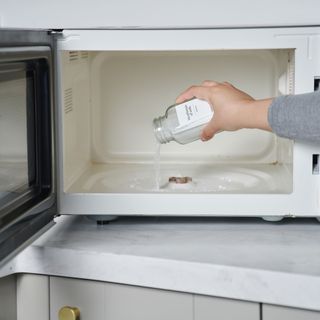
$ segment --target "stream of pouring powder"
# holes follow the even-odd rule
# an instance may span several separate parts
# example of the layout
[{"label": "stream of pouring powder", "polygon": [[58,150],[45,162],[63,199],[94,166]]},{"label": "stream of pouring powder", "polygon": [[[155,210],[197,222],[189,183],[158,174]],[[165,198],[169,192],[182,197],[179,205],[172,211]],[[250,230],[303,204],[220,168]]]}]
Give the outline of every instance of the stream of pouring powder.
[{"label": "stream of pouring powder", "polygon": [[155,188],[156,190],[160,190],[160,156],[161,144],[158,142],[156,142],[156,146],[154,159],[154,163],[155,181]]}]

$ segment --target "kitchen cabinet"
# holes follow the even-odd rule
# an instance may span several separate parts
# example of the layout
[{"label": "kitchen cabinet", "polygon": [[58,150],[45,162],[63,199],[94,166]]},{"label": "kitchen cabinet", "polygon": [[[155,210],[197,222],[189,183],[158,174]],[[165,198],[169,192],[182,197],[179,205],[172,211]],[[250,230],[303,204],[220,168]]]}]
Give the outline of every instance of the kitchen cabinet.
[{"label": "kitchen cabinet", "polygon": [[168,319],[185,320],[193,320],[193,310],[192,295],[188,294],[124,285],[83,280],[52,277],[50,279],[50,315],[51,319],[58,319],[58,312],[64,306],[71,306],[79,308],[81,316],[81,320],[98,319],[105,319],[120,320],[124,319],[137,320],[151,319],[156,320]]},{"label": "kitchen cabinet", "polygon": [[279,306],[272,305],[268,305],[264,304],[263,306],[262,319],[265,320],[319,320],[320,318],[320,312],[313,311],[301,309],[291,308]]},{"label": "kitchen cabinet", "polygon": [[[126,319],[135,320],[212,320],[216,319],[221,320],[320,320],[320,312],[308,310],[245,301],[164,290],[113,283],[88,280],[22,274],[17,276],[17,320],[59,320],[58,314],[60,309],[65,306],[75,307],[79,309],[81,320],[122,320]],[[15,295],[15,287],[12,281],[13,277],[8,277],[0,280],[0,320],[15,319],[14,307],[4,309],[6,295]],[[2,313],[8,309],[11,313]]]},{"label": "kitchen cabinet", "polygon": [[16,289],[17,287],[17,320],[49,320],[49,306],[50,302],[49,295],[49,277],[47,276],[28,274],[23,275],[19,275],[17,278]]},{"label": "kitchen cabinet", "polygon": [[194,320],[211,320],[215,319],[224,320],[255,320],[260,319],[260,304],[258,303],[249,302],[236,300],[196,295],[194,297]]},{"label": "kitchen cabinet", "polygon": [[81,320],[92,320],[94,319],[101,320],[105,318],[104,314],[105,308],[105,301],[104,297],[105,285],[103,282],[92,281],[54,277],[50,277],[50,320],[58,320],[58,314],[60,309],[65,306],[77,307],[80,311],[81,316]]},{"label": "kitchen cabinet", "polygon": [[[161,320],[165,319],[184,320],[204,320],[208,319],[231,320],[260,320],[260,304],[256,303],[222,298],[211,297],[171,291],[95,281],[25,274],[17,276],[17,300],[18,320],[58,320],[58,314],[60,309],[65,306],[77,307],[80,311],[81,320],[91,319],[120,320],[126,319],[135,320]],[[1,280],[2,287],[0,287],[1,299],[0,303],[2,312],[4,292],[8,291],[9,279]],[[7,313],[0,316],[0,320],[15,319],[12,314]],[[10,291],[14,290],[15,286],[10,282]]]},{"label": "kitchen cabinet", "polygon": [[8,276],[4,278],[0,278],[0,320],[15,319],[16,319],[16,280],[15,276]]},{"label": "kitchen cabinet", "polygon": [[192,294],[181,293],[169,291],[122,285],[106,283],[105,288],[105,319],[116,320],[130,319],[131,320],[161,320],[165,319],[186,320],[193,320],[193,298]]}]

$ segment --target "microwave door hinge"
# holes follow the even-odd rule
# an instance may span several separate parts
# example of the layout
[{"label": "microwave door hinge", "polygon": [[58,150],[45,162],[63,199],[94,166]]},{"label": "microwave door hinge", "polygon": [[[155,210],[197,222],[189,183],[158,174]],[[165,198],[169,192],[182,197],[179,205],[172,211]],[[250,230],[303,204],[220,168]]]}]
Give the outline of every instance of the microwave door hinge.
[{"label": "microwave door hinge", "polygon": [[[52,30],[48,30],[48,34],[50,37],[51,35],[54,42],[55,43],[57,39],[58,39],[63,36],[63,29],[50,29]],[[55,48],[55,45],[54,46]]]},{"label": "microwave door hinge", "polygon": [[52,29],[47,32],[51,35],[62,34],[63,33],[63,29]]}]

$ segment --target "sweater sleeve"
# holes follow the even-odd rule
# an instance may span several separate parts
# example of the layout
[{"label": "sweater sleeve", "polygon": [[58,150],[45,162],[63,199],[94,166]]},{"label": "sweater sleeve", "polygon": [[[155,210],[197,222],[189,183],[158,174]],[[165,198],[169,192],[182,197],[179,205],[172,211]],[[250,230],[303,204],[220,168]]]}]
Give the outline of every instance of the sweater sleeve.
[{"label": "sweater sleeve", "polygon": [[320,91],[310,93],[297,95],[280,96],[274,99],[271,104],[268,111],[268,122],[274,133],[275,133],[279,136],[292,139],[314,142],[320,142]]}]

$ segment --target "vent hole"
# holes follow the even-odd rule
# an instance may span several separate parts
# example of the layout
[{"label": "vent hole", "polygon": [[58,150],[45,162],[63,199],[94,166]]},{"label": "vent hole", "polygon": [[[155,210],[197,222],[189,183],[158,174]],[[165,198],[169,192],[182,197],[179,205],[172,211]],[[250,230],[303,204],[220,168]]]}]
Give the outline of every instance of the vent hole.
[{"label": "vent hole", "polygon": [[319,154],[313,154],[312,159],[312,174],[317,175],[319,175]]},{"label": "vent hole", "polygon": [[69,60],[70,62],[75,61],[77,61],[79,58],[79,52],[77,51],[69,51]]},{"label": "vent hole", "polygon": [[88,51],[81,51],[81,59],[88,59],[89,53]]},{"label": "vent hole", "polygon": [[319,90],[320,84],[320,77],[315,77],[314,82],[314,91],[315,91]]}]

